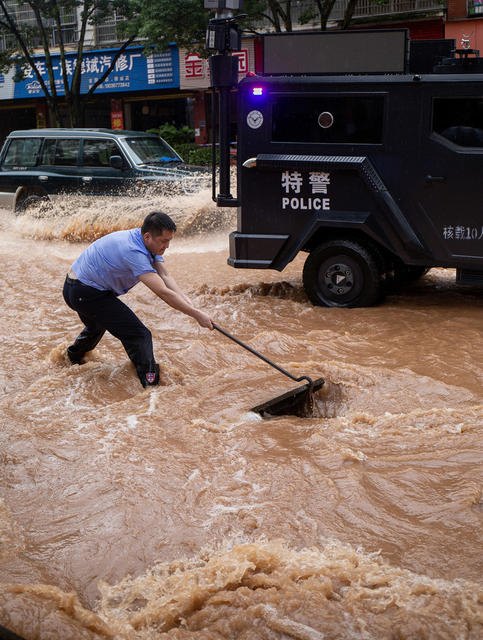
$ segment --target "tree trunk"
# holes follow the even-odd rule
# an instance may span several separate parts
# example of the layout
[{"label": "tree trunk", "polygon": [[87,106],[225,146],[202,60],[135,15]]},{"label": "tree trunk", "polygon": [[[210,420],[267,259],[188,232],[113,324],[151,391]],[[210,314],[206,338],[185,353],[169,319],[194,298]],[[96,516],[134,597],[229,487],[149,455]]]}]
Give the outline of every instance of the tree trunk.
[{"label": "tree trunk", "polygon": [[345,11],[342,25],[342,29],[347,29],[352,19],[358,0],[349,0],[348,4]]},{"label": "tree trunk", "polygon": [[320,26],[321,30],[326,30],[328,21],[333,8],[335,4],[336,0],[325,0],[322,2],[321,0],[317,0],[317,3],[320,15]]},{"label": "tree trunk", "polygon": [[60,114],[57,102],[54,100],[47,99],[48,117],[49,125],[56,128],[61,127],[62,125]]}]

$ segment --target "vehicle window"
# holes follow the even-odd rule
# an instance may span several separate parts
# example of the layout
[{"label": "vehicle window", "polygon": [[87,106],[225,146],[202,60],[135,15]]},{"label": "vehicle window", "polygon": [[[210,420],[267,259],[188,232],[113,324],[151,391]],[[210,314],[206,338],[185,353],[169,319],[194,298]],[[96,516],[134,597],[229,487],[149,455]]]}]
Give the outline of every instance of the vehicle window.
[{"label": "vehicle window", "polygon": [[120,150],[114,141],[110,140],[84,140],[83,149],[83,166],[96,167],[110,167],[110,158],[114,155],[122,155]]},{"label": "vehicle window", "polygon": [[433,101],[433,124],[432,131],[442,136],[457,145],[465,147],[478,147],[483,148],[483,97],[470,97],[452,98],[435,98]]},{"label": "vehicle window", "polygon": [[272,112],[272,140],[289,142],[340,143],[357,143],[376,144],[382,142],[383,126],[384,96],[306,96],[302,97],[292,96],[274,97]]},{"label": "vehicle window", "polygon": [[67,166],[77,166],[79,146],[79,140],[75,139],[46,139],[43,150],[41,164],[44,165]]},{"label": "vehicle window", "polygon": [[135,163],[140,164],[148,163],[165,164],[171,162],[180,162],[181,158],[172,150],[168,146],[161,138],[152,136],[150,137],[139,137],[126,139],[126,142],[133,153],[135,157]]},{"label": "vehicle window", "polygon": [[36,165],[39,151],[42,140],[41,138],[20,138],[11,140],[3,165],[16,166],[32,167]]}]

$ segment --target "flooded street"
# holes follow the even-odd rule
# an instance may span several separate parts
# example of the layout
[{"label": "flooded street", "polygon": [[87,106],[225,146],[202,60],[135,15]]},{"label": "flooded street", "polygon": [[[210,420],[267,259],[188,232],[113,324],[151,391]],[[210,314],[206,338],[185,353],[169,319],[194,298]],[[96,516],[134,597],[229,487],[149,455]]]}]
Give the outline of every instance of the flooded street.
[{"label": "flooded street", "polygon": [[[453,270],[434,269],[414,285],[375,308],[344,309],[313,307],[307,300],[301,283],[302,254],[284,272],[235,270],[227,265],[228,231],[236,228],[236,210],[215,210],[208,193],[164,202],[114,199],[87,204],[65,201],[48,213],[18,217],[0,211],[0,623],[27,639],[223,639],[478,639],[483,637],[483,345],[483,288],[456,287]],[[312,418],[281,417],[265,420],[248,409],[297,385],[215,331],[202,330],[195,321],[167,306],[140,283],[123,298],[152,332],[161,373],[161,386],[143,389],[120,343],[107,333],[83,366],[70,366],[63,353],[82,328],[78,316],[65,305],[61,293],[66,271],[89,242],[108,232],[140,225],[146,214],[157,207],[172,215],[180,229],[165,256],[167,267],[198,307],[208,312],[218,324],[294,374],[326,378]]]}]

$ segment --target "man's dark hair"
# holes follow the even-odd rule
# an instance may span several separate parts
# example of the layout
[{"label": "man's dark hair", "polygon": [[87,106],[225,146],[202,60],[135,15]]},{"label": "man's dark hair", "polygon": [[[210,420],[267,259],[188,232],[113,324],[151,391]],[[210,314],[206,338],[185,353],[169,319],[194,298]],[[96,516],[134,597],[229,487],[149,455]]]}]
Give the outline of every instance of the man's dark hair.
[{"label": "man's dark hair", "polygon": [[144,234],[148,232],[154,236],[162,234],[164,230],[176,232],[176,224],[166,213],[159,211],[153,211],[147,215],[141,228],[141,233]]}]

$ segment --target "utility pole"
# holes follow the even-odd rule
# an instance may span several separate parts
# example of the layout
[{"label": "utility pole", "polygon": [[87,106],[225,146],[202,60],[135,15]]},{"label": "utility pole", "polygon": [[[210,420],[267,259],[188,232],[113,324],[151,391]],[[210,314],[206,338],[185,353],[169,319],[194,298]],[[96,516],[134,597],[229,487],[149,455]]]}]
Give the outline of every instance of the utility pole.
[{"label": "utility pole", "polygon": [[214,98],[217,90],[219,97],[219,110],[218,115],[219,123],[220,181],[220,193],[216,196],[216,148],[214,127],[212,132],[213,142],[213,200],[220,206],[237,206],[230,191],[230,90],[238,84],[238,58],[230,53],[241,50],[241,35],[236,22],[237,16],[233,17],[233,10],[241,10],[242,0],[205,0],[204,5],[206,9],[216,10],[216,17],[210,20],[207,30],[206,39],[206,47],[208,51],[217,52],[210,56],[210,71],[212,94],[212,124],[215,120]]}]

